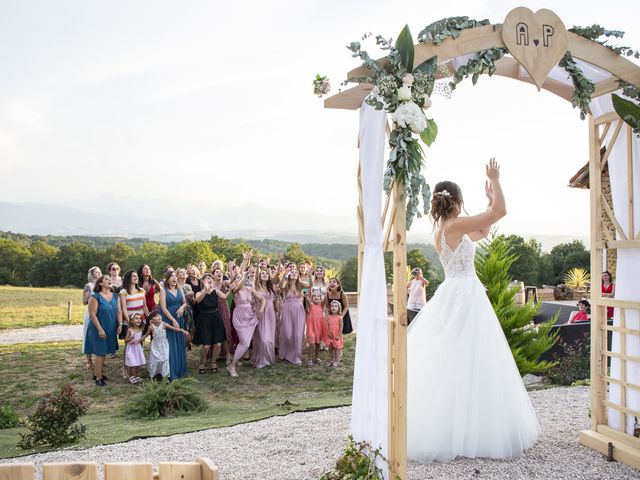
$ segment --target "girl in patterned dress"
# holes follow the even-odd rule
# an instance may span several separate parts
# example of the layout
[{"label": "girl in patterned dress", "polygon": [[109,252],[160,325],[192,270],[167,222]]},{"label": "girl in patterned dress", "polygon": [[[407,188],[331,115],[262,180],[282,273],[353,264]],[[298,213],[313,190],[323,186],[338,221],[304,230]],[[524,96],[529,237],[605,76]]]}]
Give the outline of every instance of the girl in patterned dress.
[{"label": "girl in patterned dress", "polygon": [[142,346],[143,328],[143,323],[141,313],[135,313],[130,319],[129,327],[124,340],[126,344],[125,355],[125,365],[128,371],[130,383],[135,384],[141,382],[140,373],[140,367],[146,364],[146,360]]}]

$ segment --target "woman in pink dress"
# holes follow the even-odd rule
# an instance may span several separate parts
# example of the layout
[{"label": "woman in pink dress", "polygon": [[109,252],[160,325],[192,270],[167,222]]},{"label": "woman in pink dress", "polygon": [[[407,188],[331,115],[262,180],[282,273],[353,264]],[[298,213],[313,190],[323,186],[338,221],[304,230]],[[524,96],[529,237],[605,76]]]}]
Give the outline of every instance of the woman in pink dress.
[{"label": "woman in pink dress", "polygon": [[[233,311],[232,321],[239,338],[239,342],[235,350],[232,362],[226,367],[232,377],[238,377],[236,369],[237,363],[247,351],[255,331],[259,317],[261,320],[264,314],[266,301],[253,287],[254,283],[251,277],[245,273],[236,280],[231,288],[234,298],[235,307]],[[256,313],[252,304],[254,298],[260,305]]]},{"label": "woman in pink dress", "polygon": [[301,365],[302,361],[302,350],[304,337],[305,321],[305,312],[302,300],[303,296],[302,289],[303,288],[299,280],[299,274],[297,269],[291,269],[284,277],[281,284],[281,288],[283,297],[283,304],[281,318],[281,326],[279,334],[279,358],[296,365]]},{"label": "woman in pink dress", "polygon": [[266,302],[263,317],[259,322],[256,328],[253,339],[253,354],[251,360],[252,364],[257,368],[261,368],[275,363],[275,340],[276,318],[275,305],[276,293],[273,285],[271,281],[269,272],[265,269],[261,269],[258,275],[259,279],[256,288],[257,292],[264,298]]}]

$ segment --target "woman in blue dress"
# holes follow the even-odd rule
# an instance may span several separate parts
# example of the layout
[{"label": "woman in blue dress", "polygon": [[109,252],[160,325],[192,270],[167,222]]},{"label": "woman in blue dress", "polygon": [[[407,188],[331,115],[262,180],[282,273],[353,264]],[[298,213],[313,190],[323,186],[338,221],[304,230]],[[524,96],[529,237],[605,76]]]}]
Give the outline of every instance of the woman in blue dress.
[{"label": "woman in blue dress", "polygon": [[94,292],[89,300],[88,311],[91,322],[88,326],[85,341],[84,354],[95,356],[94,379],[97,386],[105,386],[106,378],[103,373],[104,360],[106,355],[114,354],[117,348],[117,336],[121,331],[122,313],[118,297],[111,291],[112,285],[111,277],[103,274],[95,283]]},{"label": "woman in blue dress", "polygon": [[166,330],[167,338],[169,345],[169,359],[170,371],[169,380],[175,380],[187,375],[187,364],[185,336],[187,332],[183,314],[187,306],[185,297],[181,288],[178,287],[178,280],[175,271],[170,271],[165,275],[164,286],[160,293],[160,304],[164,321],[171,324],[175,327],[180,329],[180,331]]}]

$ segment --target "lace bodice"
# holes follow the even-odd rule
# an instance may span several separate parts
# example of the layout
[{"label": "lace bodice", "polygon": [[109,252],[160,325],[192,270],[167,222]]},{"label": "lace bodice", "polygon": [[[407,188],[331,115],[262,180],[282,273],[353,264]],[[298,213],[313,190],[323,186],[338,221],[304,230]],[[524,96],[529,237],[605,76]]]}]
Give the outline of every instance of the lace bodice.
[{"label": "lace bodice", "polygon": [[453,250],[448,246],[443,228],[441,238],[441,250],[439,256],[445,272],[445,278],[468,278],[476,276],[474,261],[476,249],[475,245],[465,233],[462,238],[460,244]]}]

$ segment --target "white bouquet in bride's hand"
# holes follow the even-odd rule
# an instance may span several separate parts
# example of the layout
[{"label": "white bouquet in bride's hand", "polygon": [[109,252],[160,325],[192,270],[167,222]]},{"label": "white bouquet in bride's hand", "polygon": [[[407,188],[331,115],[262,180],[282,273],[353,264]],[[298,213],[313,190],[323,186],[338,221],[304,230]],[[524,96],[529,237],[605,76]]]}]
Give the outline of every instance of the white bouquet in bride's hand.
[{"label": "white bouquet in bride's hand", "polygon": [[401,127],[406,128],[410,128],[412,132],[418,134],[425,130],[427,126],[427,120],[421,108],[415,102],[404,102],[398,106],[391,116],[393,121],[397,123]]}]

